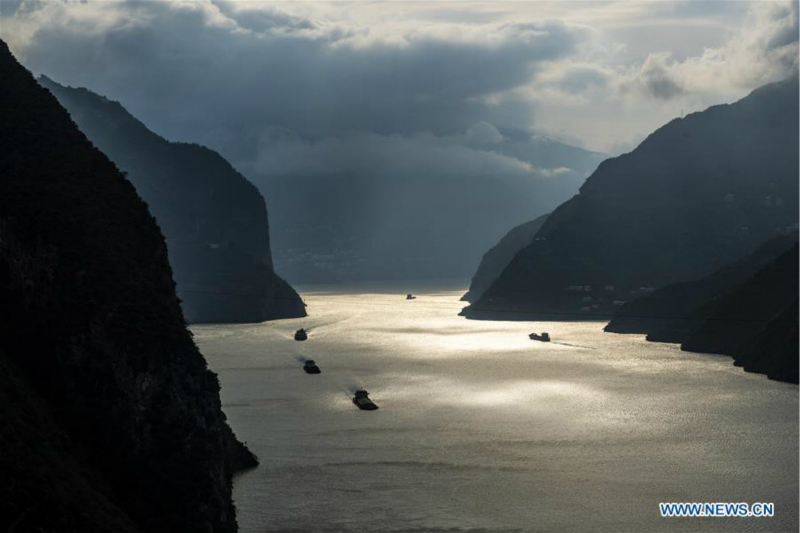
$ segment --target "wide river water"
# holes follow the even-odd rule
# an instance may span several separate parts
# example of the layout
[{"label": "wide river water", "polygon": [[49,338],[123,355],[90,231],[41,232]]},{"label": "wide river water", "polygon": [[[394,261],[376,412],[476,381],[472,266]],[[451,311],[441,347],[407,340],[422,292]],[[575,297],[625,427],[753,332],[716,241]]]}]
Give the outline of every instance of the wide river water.
[{"label": "wide river water", "polygon": [[[447,532],[578,532],[798,531],[798,388],[735,369],[729,358],[681,352],[675,345],[647,343],[642,336],[607,334],[597,322],[532,323],[471,321],[458,316],[462,291],[427,291],[406,302],[404,294],[361,288],[359,292],[304,292],[310,317],[251,325],[208,325],[192,327],[198,345],[221,380],[223,407],[235,432],[260,457],[261,467],[237,476],[233,492],[243,533],[282,532]],[[661,518],[656,505],[660,502],[774,502],[777,516],[771,518]],[[351,403],[350,391],[364,386],[381,409],[372,412],[360,411]],[[316,359],[323,374],[307,376],[301,368],[303,358]],[[528,340],[528,332],[548,330],[554,340],[549,344]],[[311,331],[307,342],[294,342],[292,333],[301,326]]]}]

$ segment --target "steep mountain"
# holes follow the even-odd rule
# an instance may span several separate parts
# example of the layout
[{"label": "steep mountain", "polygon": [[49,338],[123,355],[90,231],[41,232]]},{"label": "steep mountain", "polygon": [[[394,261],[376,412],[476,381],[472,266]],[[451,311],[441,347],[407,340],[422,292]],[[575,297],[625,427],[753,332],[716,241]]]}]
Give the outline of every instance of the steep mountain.
[{"label": "steep mountain", "polygon": [[81,88],[67,88],[43,76],[39,80],[70,113],[82,132],[122,170],[148,205],[167,239],[169,255],[184,313],[189,322],[256,322],[271,319],[305,316],[305,308],[299,296],[273,269],[266,204],[258,190],[217,153],[203,146],[168,141],[149,130],[118,103]]},{"label": "steep mountain", "polygon": [[780,314],[749,340],[744,346],[737,350],[735,357],[735,364],[742,367],[747,371],[765,374],[772,379],[794,383],[798,383],[798,360],[800,356],[798,352],[798,343],[800,336],[798,329],[800,318],[797,298],[793,303],[789,304]]},{"label": "steep mountain", "polygon": [[255,465],[255,458],[233,435],[221,410],[218,377],[210,371],[188,332],[175,291],[164,238],[142,199],[116,166],[82,134],[59,103],[13,57],[4,42],[0,41],[0,376],[0,531],[117,532],[234,532],[237,528],[230,484],[235,466]]},{"label": "steep mountain", "polygon": [[776,259],[798,242],[798,233],[794,231],[771,239],[746,256],[701,279],[668,285],[648,295],[642,296],[622,306],[605,328],[606,332],[627,333],[646,333],[648,340],[679,343],[704,320],[704,316],[700,313],[705,303],[728,293]]},{"label": "steep mountain", "polygon": [[554,210],[539,232],[536,240],[519,252],[509,266],[476,303],[464,311],[467,316],[491,318],[500,310],[505,318],[517,313],[543,318],[610,317],[617,303],[627,301],[663,285],[699,278],[747,253],[781,229],[798,224],[798,84],[796,79],[764,86],[734,104],[717,106],[674,120],[653,133],[632,152],[603,162],[581,188],[578,194]]},{"label": "steep mountain", "polygon": [[472,302],[477,301],[483,293],[501,273],[519,251],[530,243],[549,215],[543,215],[533,220],[512,228],[498,243],[485,253],[478,268],[471,281],[468,292],[461,298],[465,301]]},{"label": "steep mountain", "polygon": [[458,148],[479,151],[490,157],[513,157],[536,170],[524,177],[489,174],[471,175],[439,172],[433,164],[430,170],[407,172],[398,169],[382,167],[356,168],[348,174],[261,175],[255,170],[249,173],[271,202],[272,235],[276,266],[293,283],[331,282],[352,280],[466,278],[473,274],[482,257],[510,228],[548,212],[574,194],[604,156],[540,137],[513,131],[502,131],[500,141],[487,142],[474,139]]},{"label": "steep mountain", "polygon": [[736,364],[749,371],[765,373],[771,378],[798,383],[798,359],[800,355],[798,348],[798,274],[800,270],[798,259],[798,247],[796,243],[776,260],[728,294],[710,301],[704,305],[705,309],[701,311],[706,318],[687,335],[681,346],[683,350],[698,352],[732,355]]}]

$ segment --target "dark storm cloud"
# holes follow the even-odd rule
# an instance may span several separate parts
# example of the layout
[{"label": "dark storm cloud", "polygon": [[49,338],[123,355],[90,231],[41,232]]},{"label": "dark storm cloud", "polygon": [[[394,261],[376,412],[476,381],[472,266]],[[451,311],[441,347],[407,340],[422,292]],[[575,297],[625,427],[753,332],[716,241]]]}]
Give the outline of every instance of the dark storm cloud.
[{"label": "dark storm cloud", "polygon": [[626,146],[682,109],[696,109],[737,98],[756,87],[797,72],[797,1],[741,2],[501,2],[460,4],[423,2],[290,3],[237,0],[0,0],[2,35],[25,66],[68,84],[86,86],[120,101],[152,127],[172,138],[202,142],[245,156],[267,131],[287,130],[309,141],[359,132],[411,136],[424,131],[440,136],[461,134],[482,120],[502,130],[533,128],[601,149],[609,149],[610,137],[624,138]]},{"label": "dark storm cloud", "polygon": [[665,100],[671,99],[680,95],[685,91],[673,80],[669,76],[665,70],[659,70],[646,73],[644,82],[647,90],[653,97]]},{"label": "dark storm cloud", "polygon": [[668,100],[679,96],[684,93],[684,90],[676,79],[675,80],[667,62],[667,57],[662,55],[651,55],[646,61],[640,73],[639,81],[645,93],[657,99]]},{"label": "dark storm cloud", "polygon": [[557,22],[497,26],[491,38],[480,33],[452,35],[410,30],[390,40],[378,39],[363,27],[356,30],[328,25],[322,28],[312,22],[271,9],[252,12],[222,1],[212,5],[128,2],[117,6],[126,13],[107,28],[95,32],[65,24],[43,25],[23,52],[26,66],[68,84],[86,86],[120,100],[147,123],[174,137],[214,136],[219,140],[254,129],[254,125],[286,128],[316,137],[339,131],[368,131],[384,134],[409,134],[423,130],[439,134],[461,133],[482,119],[518,127],[520,121],[530,123],[530,106],[518,106],[509,98],[507,107],[488,102],[483,98],[527,83],[541,61],[556,59],[573,51],[585,33]]}]

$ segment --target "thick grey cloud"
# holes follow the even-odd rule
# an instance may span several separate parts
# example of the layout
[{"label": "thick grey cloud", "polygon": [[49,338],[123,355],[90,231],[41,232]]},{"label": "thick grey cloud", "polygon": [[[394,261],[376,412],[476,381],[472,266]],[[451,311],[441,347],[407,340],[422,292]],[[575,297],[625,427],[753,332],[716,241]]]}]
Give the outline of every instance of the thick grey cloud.
[{"label": "thick grey cloud", "polygon": [[471,3],[468,10],[440,3],[267,3],[231,0],[135,1],[0,0],[16,10],[4,9],[0,32],[28,67],[71,85],[83,85],[119,100],[154,129],[174,138],[211,144],[238,162],[252,160],[267,131],[287,131],[309,140],[367,132],[387,136],[428,132],[438,136],[460,135],[482,120],[501,129],[538,130],[603,150],[630,145],[678,113],[736,99],[757,86],[786,76],[797,63],[797,2],[655,2]]},{"label": "thick grey cloud", "polygon": [[503,126],[528,126],[532,120],[532,108],[510,102],[500,106],[487,102],[486,98],[526,83],[541,62],[569,55],[585,36],[585,31],[556,22],[498,25],[491,35],[474,34],[454,36],[411,30],[390,41],[373,39],[368,29],[356,31],[332,25],[321,25],[274,9],[241,9],[229,2],[189,5],[167,2],[127,2],[97,13],[98,25],[107,17],[113,19],[100,31],[86,31],[85,24],[42,24],[21,51],[26,66],[67,84],[86,86],[120,100],[147,123],[170,136],[221,144],[234,135],[241,148],[254,140],[249,130],[265,127],[287,128],[305,135],[323,136],[340,131],[369,131],[386,135],[428,131],[439,135],[461,133],[484,118]]},{"label": "thick grey cloud", "polygon": [[[315,139],[307,139],[289,132],[273,132],[262,137],[257,158],[246,166],[252,176],[272,175],[291,176],[337,176],[343,174],[365,174],[388,179],[400,179],[409,175],[428,175],[439,178],[463,178],[466,183],[472,177],[495,176],[507,183],[530,183],[542,178],[548,178],[572,171],[567,168],[534,165],[535,158],[544,163],[545,159],[535,157],[537,139],[514,140],[503,136],[498,129],[488,122],[479,122],[461,135],[438,136],[430,133],[420,133],[409,136],[395,134],[383,135],[371,132],[355,132]],[[585,174],[587,168],[585,162],[576,160],[575,164],[580,166],[580,174]]]},{"label": "thick grey cloud", "polygon": [[666,100],[674,98],[682,94],[685,91],[673,77],[666,63],[666,58],[662,56],[656,56],[654,55],[649,57],[642,68],[640,75],[640,82],[643,90],[654,98]]},{"label": "thick grey cloud", "polygon": [[583,93],[592,87],[605,86],[608,81],[608,74],[600,69],[582,65],[568,69],[556,82],[557,86],[568,93]]},{"label": "thick grey cloud", "polygon": [[469,145],[477,145],[486,144],[493,145],[502,142],[504,138],[502,134],[498,131],[496,127],[485,121],[480,121],[474,125],[465,133],[464,138]]}]

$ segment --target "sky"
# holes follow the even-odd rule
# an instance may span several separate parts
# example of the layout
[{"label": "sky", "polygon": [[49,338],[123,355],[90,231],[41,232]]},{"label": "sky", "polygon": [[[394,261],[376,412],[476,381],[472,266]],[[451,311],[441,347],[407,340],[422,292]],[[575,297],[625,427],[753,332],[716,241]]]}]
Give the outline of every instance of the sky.
[{"label": "sky", "polygon": [[533,168],[529,163],[490,148],[511,132],[540,135],[613,156],[632,149],[648,134],[673,118],[714,105],[735,101],[760,85],[798,74],[798,2],[693,1],[365,2],[266,2],[225,0],[77,1],[47,0],[0,0],[0,36],[26,67],[70,86],[84,86],[120,102],[153,130],[173,140],[200,142],[219,150],[245,172],[266,174],[337,173],[406,165],[417,156],[437,172],[524,173],[552,174],[555,169]]}]

